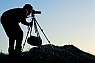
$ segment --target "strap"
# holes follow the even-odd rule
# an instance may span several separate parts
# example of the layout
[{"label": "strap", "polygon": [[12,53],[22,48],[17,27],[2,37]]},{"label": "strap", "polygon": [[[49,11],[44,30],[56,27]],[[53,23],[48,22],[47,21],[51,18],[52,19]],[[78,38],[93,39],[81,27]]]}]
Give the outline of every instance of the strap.
[{"label": "strap", "polygon": [[37,26],[36,21],[34,21],[34,23],[35,33],[37,33],[37,35],[39,42],[39,48],[41,48],[41,46],[40,42],[41,44],[40,39],[41,39]]},{"label": "strap", "polygon": [[40,37],[39,32],[37,26],[36,21],[32,21],[31,23],[32,27],[31,25],[30,36],[32,32],[33,23],[34,25],[35,33],[37,33],[37,37]]},{"label": "strap", "polygon": [[[40,42],[41,44],[40,39],[41,39],[37,26],[36,21],[34,21],[33,20],[32,25],[34,24],[35,33],[37,33],[37,35],[39,42],[40,45],[39,46],[41,49],[41,45]],[[31,36],[32,29],[31,27],[30,36]]]}]

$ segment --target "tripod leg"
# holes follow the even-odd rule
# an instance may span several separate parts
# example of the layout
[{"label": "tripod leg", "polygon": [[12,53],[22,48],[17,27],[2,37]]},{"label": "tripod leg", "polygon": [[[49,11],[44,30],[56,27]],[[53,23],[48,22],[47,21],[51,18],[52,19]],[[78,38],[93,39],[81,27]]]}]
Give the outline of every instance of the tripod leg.
[{"label": "tripod leg", "polygon": [[23,51],[25,44],[28,38],[29,30],[30,32],[30,27],[28,27],[28,30],[26,38],[22,48],[22,52]]},{"label": "tripod leg", "polygon": [[54,49],[52,45],[49,40],[45,34],[43,30],[40,26],[36,20],[35,18],[35,21],[39,27],[46,39],[49,43],[53,49]]}]

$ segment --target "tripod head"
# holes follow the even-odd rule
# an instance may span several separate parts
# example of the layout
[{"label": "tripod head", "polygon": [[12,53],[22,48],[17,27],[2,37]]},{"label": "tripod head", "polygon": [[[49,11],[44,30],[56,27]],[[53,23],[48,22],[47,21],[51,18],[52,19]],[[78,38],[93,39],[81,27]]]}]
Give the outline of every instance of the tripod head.
[{"label": "tripod head", "polygon": [[41,11],[35,11],[33,8],[31,11],[31,15],[28,17],[31,17],[30,27],[32,28],[33,22],[36,23],[35,13],[36,14],[41,14]]}]

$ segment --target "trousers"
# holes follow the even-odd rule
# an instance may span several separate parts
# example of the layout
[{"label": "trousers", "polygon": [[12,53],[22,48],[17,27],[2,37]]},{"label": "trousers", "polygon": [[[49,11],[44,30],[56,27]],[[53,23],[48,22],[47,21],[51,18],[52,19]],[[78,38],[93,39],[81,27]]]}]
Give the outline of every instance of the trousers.
[{"label": "trousers", "polygon": [[[23,32],[18,23],[15,23],[15,18],[14,20],[12,19],[1,18],[1,23],[4,29],[6,34],[9,39],[9,48],[8,49],[9,55],[14,55],[14,53],[18,54],[22,53],[21,52],[22,45],[21,47],[23,38]],[[16,46],[15,44],[16,42]]]}]

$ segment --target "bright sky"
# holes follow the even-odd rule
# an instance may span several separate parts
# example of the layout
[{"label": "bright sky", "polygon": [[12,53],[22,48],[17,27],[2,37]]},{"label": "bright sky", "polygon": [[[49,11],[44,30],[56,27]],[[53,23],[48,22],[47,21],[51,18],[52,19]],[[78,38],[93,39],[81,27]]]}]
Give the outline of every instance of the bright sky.
[{"label": "bright sky", "polygon": [[[39,10],[43,13],[40,15],[36,15],[36,18],[41,27],[44,31],[47,37],[48,37],[52,44],[62,46],[70,44],[72,44],[82,50],[86,52],[88,52],[92,54],[95,54],[95,0],[21,0],[17,1],[11,0],[0,0],[0,16],[1,16],[3,12],[11,8],[20,7],[24,7],[22,6],[26,3],[30,3],[33,6],[35,10]],[[4,32],[3,28],[0,23],[0,50],[1,50],[6,53],[7,53],[8,43],[8,39],[5,33]],[[24,32],[24,37],[23,42],[24,42],[27,31],[27,27],[22,25],[21,23],[20,25],[21,27]],[[41,32],[40,33],[43,40],[43,45],[48,43]],[[25,50],[27,50],[31,48],[31,46],[27,44],[26,43],[24,51]],[[29,18],[28,21],[30,20]]]}]

